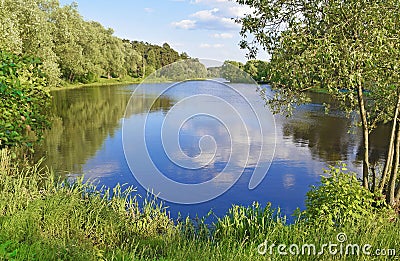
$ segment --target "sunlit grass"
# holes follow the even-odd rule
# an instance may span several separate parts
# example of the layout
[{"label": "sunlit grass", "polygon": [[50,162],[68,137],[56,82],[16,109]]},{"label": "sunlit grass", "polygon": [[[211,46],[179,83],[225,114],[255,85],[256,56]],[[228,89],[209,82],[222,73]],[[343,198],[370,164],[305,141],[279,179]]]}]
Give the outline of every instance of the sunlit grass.
[{"label": "sunlit grass", "polygon": [[68,89],[74,89],[84,87],[90,87],[107,86],[120,85],[137,84],[141,83],[143,80],[143,78],[134,78],[127,76],[126,77],[120,78],[113,78],[109,79],[105,78],[100,78],[96,81],[91,83],[75,83],[63,82],[60,86],[56,87],[51,87],[50,90],[53,91]]},{"label": "sunlit grass", "polygon": [[[206,224],[203,218],[195,220],[187,218],[175,223],[168,217],[165,207],[158,201],[150,198],[142,204],[138,203],[133,189],[119,186],[112,189],[98,188],[79,179],[72,182],[65,180],[59,180],[48,170],[40,167],[40,163],[31,165],[25,162],[14,163],[8,151],[2,150],[0,158],[0,259],[5,260],[187,260],[374,260],[393,260],[394,256],[362,256],[330,255],[327,251],[322,255],[282,255],[278,253],[277,245],[293,245],[315,244],[318,252],[323,244],[338,243],[337,238],[338,233],[346,233],[347,239],[344,244],[372,245],[371,252],[377,249],[395,249],[400,256],[400,240],[399,221],[386,219],[360,219],[356,222],[335,226],[321,222],[315,222],[299,217],[295,223],[287,224],[285,216],[268,205],[264,207],[257,203],[249,207],[233,206],[225,216],[219,218],[215,224]],[[269,247],[263,255],[259,253],[261,243],[266,243],[268,247],[275,243],[271,253]]]}]

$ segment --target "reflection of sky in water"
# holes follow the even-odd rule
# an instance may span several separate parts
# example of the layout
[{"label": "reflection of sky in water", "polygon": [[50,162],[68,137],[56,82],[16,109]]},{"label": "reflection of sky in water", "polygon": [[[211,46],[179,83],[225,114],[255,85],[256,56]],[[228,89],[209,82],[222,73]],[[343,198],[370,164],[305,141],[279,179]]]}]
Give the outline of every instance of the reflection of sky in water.
[{"label": "reflection of sky in water", "polygon": [[[272,116],[267,114],[262,103],[257,100],[253,103],[247,100],[246,95],[254,98],[256,93],[255,86],[242,86],[236,89],[217,82],[185,82],[172,86],[167,92],[161,93],[175,101],[173,106],[166,112],[161,113],[154,110],[149,113],[133,114],[124,119],[124,147],[131,169],[143,186],[157,193],[163,198],[175,202],[200,202],[214,198],[234,184],[243,173],[250,176],[255,172],[265,174],[273,156],[275,128]],[[128,110],[147,97],[154,97],[158,90],[151,92],[145,87],[137,97],[133,98],[128,106]],[[197,187],[193,186],[180,187],[170,181],[186,184],[201,185]],[[179,99],[172,94],[182,93],[183,89],[189,94]],[[150,163],[147,158],[143,151],[148,151],[151,161]],[[262,145],[266,150],[260,157]],[[256,113],[266,122],[262,123]],[[142,135],[145,135],[145,146],[143,142]],[[246,93],[243,97],[242,91]]]},{"label": "reflection of sky in water", "polygon": [[[228,129],[219,120],[206,116],[196,116],[184,122],[179,133],[179,142],[184,155],[191,157],[200,155],[200,138],[208,135],[212,136],[217,144],[214,157],[194,158],[198,163],[207,165],[199,170],[190,170],[178,167],[169,160],[162,147],[160,130],[167,113],[176,101],[194,94],[207,93],[224,98],[239,108],[247,103],[225,88],[215,88],[203,82],[194,86],[189,85],[184,88],[174,88],[164,94],[168,99],[160,102],[160,106],[153,108],[148,117],[146,136],[149,152],[156,165],[168,178],[185,183],[197,183],[213,179],[225,167],[230,155],[237,168],[245,168],[244,173],[232,188],[221,196],[209,202],[193,205],[184,205],[167,203],[172,217],[177,217],[179,211],[184,217],[188,214],[203,216],[212,208],[217,215],[223,215],[232,204],[249,205],[255,200],[264,205],[271,201],[275,207],[281,206],[283,212],[290,215],[297,207],[303,208],[305,194],[311,185],[318,181],[323,169],[338,159],[345,159],[350,165],[350,169],[358,169],[357,156],[359,149],[359,139],[357,135],[347,135],[349,122],[338,115],[325,116],[320,106],[302,106],[293,118],[286,119],[282,117],[276,117],[277,131],[277,145],[274,160],[268,174],[259,186],[253,190],[248,189],[249,180],[256,163],[261,135],[257,131],[257,123],[250,115],[244,116],[250,139],[250,159],[246,163],[246,156],[237,151],[232,156]],[[100,185],[113,186],[126,183],[138,188],[140,195],[146,195],[146,190],[141,188],[130,172],[122,149],[121,130],[117,128],[113,134],[106,137],[101,147],[82,167],[87,179],[97,179]],[[150,85],[142,95],[144,101],[128,109],[129,119],[133,125],[136,117],[145,117],[141,113],[152,104],[146,104],[146,98],[161,86]],[[253,88],[248,86],[238,86],[248,97],[257,101],[259,106],[263,106],[263,102]],[[206,152],[214,153],[213,140],[204,138],[201,144]],[[218,182],[229,182],[235,178],[234,173],[226,173]],[[227,120],[230,132],[236,130],[235,123]],[[193,106],[215,106],[211,104],[193,104]],[[270,134],[265,134],[264,139],[273,140]],[[385,143],[374,145],[378,148],[385,148]],[[127,87],[116,87],[125,92]],[[243,145],[248,141],[242,140]],[[341,150],[336,148],[340,144]],[[63,169],[58,172],[69,171]]]},{"label": "reflection of sky in water", "polygon": [[[148,118],[148,122],[146,136],[149,154],[153,162],[162,173],[169,178],[178,182],[189,184],[194,184],[204,182],[213,178],[225,167],[227,159],[221,154],[226,145],[230,147],[229,137],[226,132],[221,135],[217,130],[221,128],[220,123],[217,121],[205,116],[199,116],[189,120],[183,125],[179,134],[179,140],[182,152],[194,161],[199,161],[199,165],[206,165],[199,169],[191,169],[183,168],[171,162],[167,155],[165,154],[162,140],[160,135],[163,121],[163,117],[158,113],[152,113]],[[201,151],[199,144],[201,138],[206,135],[212,135],[218,145],[217,147],[216,156],[212,156],[214,151],[214,144],[210,142],[205,143],[206,138],[202,142],[202,149],[210,152],[211,156],[203,161],[199,156]],[[175,159],[180,153],[170,152]],[[206,149],[204,144],[208,145]],[[134,121],[134,117],[131,119]]]},{"label": "reflection of sky in water", "polygon": [[[189,109],[184,107],[174,111],[177,120],[169,119],[168,124],[180,124],[179,140],[180,148],[185,155],[191,157],[193,161],[201,161],[201,158],[196,158],[200,153],[199,143],[202,137],[212,136],[217,144],[215,155],[211,161],[200,162],[203,168],[193,170],[180,167],[170,161],[163,148],[160,131],[164,122],[166,113],[154,111],[147,115],[146,130],[146,140],[149,153],[156,166],[167,177],[178,182],[190,184],[200,183],[214,178],[223,170],[229,160],[235,163],[239,171],[244,169],[243,174],[236,184],[227,192],[221,196],[209,202],[193,205],[184,205],[168,203],[172,216],[176,216],[179,211],[184,215],[206,215],[211,208],[219,215],[224,214],[232,204],[249,205],[255,200],[265,204],[269,201],[281,206],[284,212],[289,213],[297,207],[303,206],[303,197],[308,185],[315,182],[317,176],[312,176],[310,180],[303,177],[297,181],[298,176],[306,175],[308,171],[303,162],[295,164],[287,164],[283,161],[272,165],[270,171],[262,183],[254,190],[248,190],[249,181],[258,160],[261,140],[271,143],[274,138],[272,132],[261,134],[259,130],[259,123],[250,110],[246,110],[248,105],[247,101],[241,98],[234,92],[226,88],[220,88],[201,82],[200,84],[183,86],[187,88],[172,88],[164,94],[176,101],[192,95],[208,93],[226,100],[241,112],[246,125],[248,135],[234,133],[239,129],[230,114],[225,114],[224,121],[205,115],[199,115],[182,121],[179,113]],[[230,134],[236,136],[238,143],[246,144],[250,143],[250,152],[248,157],[246,151],[236,151],[231,154],[231,139]],[[243,92],[259,106],[265,106],[256,92],[254,87],[239,86]],[[223,177],[219,177],[218,182],[224,182],[229,183],[236,178],[235,173],[224,173]],[[132,124],[145,115],[133,114],[124,124]],[[214,100],[192,105],[198,107],[211,107],[216,106]],[[108,185],[114,184],[118,181],[109,176],[101,181]],[[213,141],[209,141],[201,148],[211,152],[213,148]],[[152,88],[158,88],[153,85],[146,89],[145,97],[152,94]],[[303,183],[308,184],[301,190],[295,188]],[[134,177],[124,176],[129,180]],[[140,189],[142,195],[146,190]],[[283,173],[297,173],[287,175]],[[164,131],[169,129],[164,126]],[[169,154],[180,155],[169,152]],[[138,184],[131,181],[129,183]]]}]

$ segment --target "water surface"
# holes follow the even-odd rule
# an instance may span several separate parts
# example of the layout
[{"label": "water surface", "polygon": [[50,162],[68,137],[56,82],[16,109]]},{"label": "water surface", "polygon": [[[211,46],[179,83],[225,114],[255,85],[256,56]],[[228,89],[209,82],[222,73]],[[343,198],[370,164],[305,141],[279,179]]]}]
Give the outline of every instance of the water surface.
[{"label": "water surface", "polygon": [[[135,179],[126,162],[122,142],[122,125],[124,117],[126,122],[133,125],[143,117],[147,117],[147,127],[146,138],[149,154],[162,173],[167,177],[178,182],[194,184],[212,180],[226,165],[229,160],[236,162],[239,169],[244,168],[242,175],[232,188],[222,195],[208,202],[191,205],[178,204],[166,202],[172,217],[191,215],[204,216],[212,209],[216,215],[223,215],[232,204],[251,205],[255,200],[264,205],[270,201],[274,207],[280,207],[284,213],[290,215],[297,207],[304,208],[305,195],[311,185],[317,184],[323,168],[338,161],[346,161],[352,170],[360,171],[360,157],[362,150],[359,130],[353,126],[355,119],[347,119],[339,110],[333,110],[327,115],[322,104],[330,101],[328,96],[321,94],[310,94],[312,103],[298,107],[291,118],[275,116],[276,132],[265,133],[265,139],[276,139],[276,148],[273,160],[267,175],[256,189],[249,190],[248,185],[257,160],[244,156],[230,159],[228,154],[231,144],[229,134],[235,125],[234,118],[226,117],[224,123],[206,115],[199,115],[184,122],[179,133],[179,143],[184,154],[194,159],[200,154],[199,141],[203,136],[212,136],[217,146],[215,156],[200,172],[175,166],[164,152],[160,132],[165,117],[174,110],[174,106],[187,97],[200,93],[205,93],[225,99],[239,109],[246,106],[246,102],[225,89],[205,82],[189,82],[168,91],[154,101],[158,89],[163,88],[163,84],[149,85],[145,92],[136,93],[135,103],[130,105],[126,111],[129,99],[137,85],[110,87],[93,87],[53,92],[54,99],[52,110],[55,116],[52,129],[47,132],[43,146],[39,150],[39,154],[46,156],[46,162],[57,174],[70,176],[85,175],[86,179],[95,180],[97,184],[112,187],[119,183],[137,187],[138,193],[145,196],[147,192]],[[383,157],[387,146],[388,127],[381,127],[373,135],[371,156],[377,161]],[[263,106],[263,102],[256,91],[256,86],[243,84],[235,86],[245,92],[248,98]],[[255,128],[255,120],[244,116],[248,131]],[[251,150],[258,150],[257,135],[251,134]],[[211,102],[206,101],[191,106],[214,106]],[[211,151],[214,144],[206,142],[204,150],[208,145]],[[190,110],[191,105],[184,105],[183,109]],[[134,153],[145,153],[140,150]],[[224,124],[231,127],[230,131]]]}]

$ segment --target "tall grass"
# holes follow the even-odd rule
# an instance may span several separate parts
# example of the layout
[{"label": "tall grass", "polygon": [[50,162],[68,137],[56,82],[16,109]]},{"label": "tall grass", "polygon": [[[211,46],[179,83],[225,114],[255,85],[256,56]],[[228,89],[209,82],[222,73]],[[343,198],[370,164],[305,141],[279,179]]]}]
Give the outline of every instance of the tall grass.
[{"label": "tall grass", "polygon": [[[0,157],[0,237],[19,244],[30,245],[41,243],[53,246],[71,255],[75,252],[90,250],[87,254],[92,255],[99,249],[125,249],[131,251],[139,249],[143,242],[172,240],[176,231],[174,224],[168,217],[164,208],[154,201],[148,202],[141,207],[133,194],[133,188],[127,188],[123,190],[120,185],[111,190],[103,188],[98,189],[89,183],[83,183],[81,178],[71,183],[67,180],[59,180],[49,171],[40,167],[40,162],[34,165],[14,163],[7,151],[3,150]],[[57,250],[55,254],[60,254]]]},{"label": "tall grass", "polygon": [[270,205],[263,207],[256,203],[249,207],[233,206],[225,216],[221,217],[213,224],[206,224],[204,217],[193,220],[187,218],[174,223],[167,215],[165,207],[153,197],[139,205],[132,188],[120,186],[110,189],[96,187],[79,179],[73,182],[57,179],[51,171],[41,167],[40,163],[13,162],[9,152],[2,150],[0,154],[0,260],[7,260],[375,260],[393,260],[392,256],[373,256],[317,255],[280,255],[275,247],[272,252],[263,255],[258,252],[261,243],[290,245],[314,244],[318,246],[332,242],[337,242],[336,235],[341,232],[347,235],[347,242],[360,245],[369,244],[375,249],[396,249],[400,257],[400,222],[396,220],[361,218],[355,223],[348,223],[333,227],[330,223],[313,222],[300,218],[293,224],[286,224],[286,218],[277,210],[271,209]]}]

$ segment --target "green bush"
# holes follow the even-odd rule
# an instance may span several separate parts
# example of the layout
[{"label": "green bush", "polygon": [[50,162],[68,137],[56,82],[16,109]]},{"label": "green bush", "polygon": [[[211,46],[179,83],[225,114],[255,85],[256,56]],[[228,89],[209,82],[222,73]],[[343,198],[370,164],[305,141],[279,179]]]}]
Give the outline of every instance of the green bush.
[{"label": "green bush", "polygon": [[43,130],[50,125],[47,117],[51,95],[43,88],[46,85],[45,78],[40,69],[41,65],[40,60],[30,57],[24,57],[0,51],[0,95],[1,99],[0,106],[0,149],[7,146],[24,145],[22,146],[32,147],[33,143],[41,138]]},{"label": "green bush", "polygon": [[326,177],[321,177],[321,186],[313,186],[307,194],[305,216],[308,221],[315,222],[326,222],[330,225],[340,225],[366,218],[374,217],[378,210],[385,206],[384,200],[377,200],[374,194],[362,187],[355,173],[347,171],[346,165],[344,164],[339,167],[330,166],[329,170],[324,171],[329,175]]}]

